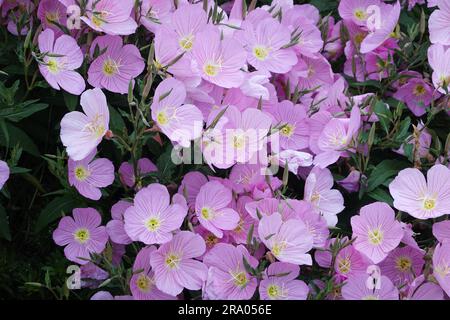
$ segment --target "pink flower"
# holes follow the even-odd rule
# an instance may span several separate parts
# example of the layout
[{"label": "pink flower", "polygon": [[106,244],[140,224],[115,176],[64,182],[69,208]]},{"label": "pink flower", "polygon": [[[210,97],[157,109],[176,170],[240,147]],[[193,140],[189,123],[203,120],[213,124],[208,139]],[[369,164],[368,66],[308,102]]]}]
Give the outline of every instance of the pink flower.
[{"label": "pink flower", "polygon": [[291,91],[292,93],[297,86],[299,90],[307,90],[316,89],[324,85],[333,83],[333,74],[330,63],[322,55],[316,55],[314,58],[302,57],[287,76],[290,82],[291,86]]},{"label": "pink flower", "polygon": [[50,28],[58,34],[62,34],[61,29],[56,25],[66,26],[67,19],[66,8],[63,4],[58,1],[50,0],[41,0],[39,4],[37,15],[39,19],[45,28]]},{"label": "pink flower", "polygon": [[404,233],[400,223],[395,218],[395,213],[386,203],[380,202],[376,202],[360,208],[360,214],[351,218],[351,224],[353,232],[354,244],[355,248],[369,258],[372,262],[376,264],[384,260],[389,253],[399,245]]},{"label": "pink flower", "polygon": [[374,50],[382,45],[385,41],[389,39],[397,24],[399,20],[401,8],[400,2],[398,0],[395,4],[391,5],[382,3],[380,6],[380,26],[375,26],[375,30],[371,30],[361,43],[361,53],[365,54]]},{"label": "pink flower", "polygon": [[251,197],[246,196],[242,196],[238,198],[236,206],[236,210],[238,213],[240,218],[236,228],[229,232],[235,243],[240,244],[247,244],[247,237],[251,226],[255,224],[255,220],[249,215],[245,208],[246,204],[252,201]]},{"label": "pink flower", "polygon": [[381,271],[382,274],[390,278],[395,285],[400,286],[411,283],[417,275],[421,274],[424,263],[424,253],[408,246],[394,249],[380,265]]},{"label": "pink flower", "polygon": [[361,115],[359,107],[356,106],[352,108],[350,118],[345,119],[337,118],[331,119],[325,126],[319,136],[317,144],[320,151],[314,159],[314,164],[324,168],[334,163],[342,156],[346,156],[347,154],[345,150],[349,148],[354,140],[357,136],[361,123]]},{"label": "pink flower", "polygon": [[291,37],[290,32],[281,24],[276,20],[272,18],[268,18],[261,21],[254,25],[247,22],[240,27],[244,29],[236,38],[240,41],[247,52],[247,62],[257,70],[262,70],[277,73],[287,73],[297,62],[296,54],[292,48],[285,49],[282,47],[290,43]]},{"label": "pink flower", "polygon": [[208,182],[208,178],[200,172],[196,171],[191,171],[184,175],[183,179],[180,185],[177,193],[182,195],[186,198],[188,206],[191,210],[195,210],[195,204],[196,198],[199,192],[201,187]]},{"label": "pink flower", "polygon": [[152,119],[156,122],[163,133],[168,136],[170,140],[178,143],[184,147],[190,147],[190,141],[201,136],[203,128],[203,116],[200,110],[195,106],[191,104],[185,104],[186,94],[186,90],[182,82],[172,78],[168,78],[160,83],[156,89],[151,107],[152,115]]},{"label": "pink flower", "polygon": [[410,110],[414,113],[413,114],[419,117],[426,113],[426,108],[430,106],[430,105],[433,100],[433,88],[427,83],[424,80],[416,78],[412,78],[404,85],[400,87],[394,95],[397,100],[405,102]]},{"label": "pink flower", "polygon": [[106,51],[94,60],[91,64],[88,71],[88,82],[93,86],[99,88],[104,88],[112,92],[124,94],[128,93],[129,84],[144,70],[145,64],[138,49],[135,45],[129,44],[122,47],[122,39],[118,36],[103,36],[103,42],[108,44]]},{"label": "pink flower", "polygon": [[438,244],[434,251],[432,260],[433,264],[433,274],[436,279],[441,287],[447,295],[450,295],[450,242],[445,242],[442,244]]},{"label": "pink flower", "polygon": [[239,87],[244,80],[244,74],[240,69],[244,67],[246,60],[246,53],[240,44],[235,40],[230,38],[221,40],[220,33],[215,29],[208,27],[205,31],[199,32],[196,37],[196,41],[192,51],[192,58],[193,70],[201,76],[205,80],[225,88],[232,88]]},{"label": "pink flower", "polygon": [[145,26],[146,29],[154,33],[162,25],[169,23],[171,16],[172,4],[170,1],[154,0],[143,0],[141,4],[141,10],[140,12],[141,16],[139,20],[140,23]]},{"label": "pink flower", "polygon": [[68,260],[84,265],[89,262],[91,252],[98,254],[104,250],[108,237],[104,226],[100,226],[101,222],[101,216],[94,208],[78,208],[73,210],[73,218],[68,216],[63,217],[60,221],[58,227],[53,233],[53,239],[58,246],[66,246],[64,250],[65,255]]},{"label": "pink flower", "polygon": [[132,294],[134,299],[139,300],[173,300],[175,297],[162,292],[156,287],[155,282],[155,277],[154,273],[151,268],[151,254],[156,251],[156,247],[152,246],[142,248],[137,255],[132,268],[133,274],[130,280],[130,290]]},{"label": "pink flower", "polygon": [[204,31],[207,26],[207,15],[201,4],[192,5],[187,3],[186,5],[182,5],[173,13],[171,22],[172,23],[168,26],[172,28],[172,35],[177,41],[179,50],[179,53],[184,52],[191,52],[194,47],[202,40],[197,40],[197,36],[200,32]]},{"label": "pink flower", "polygon": [[203,260],[206,266],[209,268],[208,277],[204,290],[210,296],[216,297],[214,299],[235,300],[246,300],[252,298],[257,286],[257,279],[248,273],[244,265],[244,258],[252,268],[256,268],[259,262],[250,255],[245,247],[240,245],[236,247],[230,244],[219,243],[210,250],[205,256]]},{"label": "pink flower", "polygon": [[311,204],[305,201],[293,200],[288,200],[288,206],[292,208],[295,212],[297,217],[304,223],[308,231],[313,238],[313,248],[320,248],[324,247],[329,236],[329,232],[326,220],[320,215],[315,211]]},{"label": "pink flower", "polygon": [[348,20],[360,26],[367,26],[367,20],[369,17],[367,10],[369,6],[374,6],[374,5],[379,7],[382,3],[378,0],[342,0],[339,4],[338,10],[340,15],[344,20]]},{"label": "pink flower", "polygon": [[[237,162],[240,163],[246,163],[255,159],[259,152],[264,152],[263,148],[273,120],[265,113],[255,108],[249,108],[241,112],[237,107],[230,105],[220,120],[224,122],[204,134],[204,141],[203,154],[207,162],[213,164],[219,168],[228,168]],[[212,131],[213,140],[208,136],[210,131]]]},{"label": "pink flower", "polygon": [[263,217],[259,223],[258,230],[259,238],[279,261],[301,265],[312,265],[312,259],[310,254],[306,254],[313,248],[313,238],[305,225],[301,220],[291,219],[284,222],[283,221],[279,213],[273,213],[272,215]]},{"label": "pink flower", "polygon": [[82,65],[83,61],[83,54],[75,39],[67,35],[62,35],[55,40],[55,35],[54,31],[50,29],[46,29],[38,37],[39,50],[43,56],[43,63],[39,63],[39,70],[51,87],[60,91],[60,87],[72,94],[79,95],[85,90],[85,83],[83,77],[78,73],[74,71]]},{"label": "pink flower", "polygon": [[409,285],[406,297],[407,300],[444,300],[444,295],[443,291],[440,286],[434,283],[430,282],[425,282],[425,275],[420,275]]},{"label": "pink flower", "polygon": [[408,168],[401,171],[389,186],[390,193],[394,199],[394,207],[408,213],[415,218],[422,219],[436,218],[445,214],[450,214],[450,169],[442,165],[438,164],[428,170],[427,175],[427,181],[422,173],[418,169]]},{"label": "pink flower", "polygon": [[268,216],[272,215],[273,213],[277,213],[281,214],[283,222],[288,220],[297,218],[297,214],[289,204],[287,201],[280,201],[279,199],[271,198],[265,198],[258,201],[249,202],[245,206],[246,210],[254,220],[259,221],[261,217]]},{"label": "pink flower", "polygon": [[133,205],[131,202],[121,200],[112,206],[111,211],[112,220],[109,221],[106,226],[106,230],[110,238],[114,243],[127,245],[131,243],[132,241],[126,232],[124,228],[124,214],[127,209]]},{"label": "pink flower", "polygon": [[300,267],[292,264],[279,262],[275,262],[268,267],[264,278],[261,282],[259,288],[260,298],[263,300],[306,300],[308,296],[309,288],[302,280],[296,280],[300,272]]},{"label": "pink flower", "polygon": [[352,170],[348,175],[347,177],[341,180],[337,181],[338,184],[349,192],[355,192],[359,191],[360,185],[361,174],[362,173],[357,170]]},{"label": "pink flower", "polygon": [[305,183],[304,200],[312,204],[313,208],[324,217],[327,222],[328,226],[335,226],[337,222],[337,214],[341,212],[344,208],[344,200],[342,195],[337,189],[332,189],[334,182],[332,175],[329,169],[321,169],[318,167],[314,167],[307,178]]},{"label": "pink flower", "polygon": [[428,21],[430,34],[430,41],[433,43],[438,43],[444,45],[450,45],[450,2],[443,0],[437,0],[438,10],[434,10],[430,16]]},{"label": "pink flower", "polygon": [[201,236],[187,231],[181,231],[175,235],[171,241],[160,246],[157,251],[152,252],[150,264],[155,274],[156,287],[163,292],[174,296],[182,292],[183,288],[191,290],[197,290],[201,289],[203,284],[207,277],[207,267],[202,263],[193,258],[200,257],[204,253],[206,248],[205,243]]},{"label": "pink flower", "polygon": [[231,190],[222,185],[220,182],[215,181],[211,181],[202,186],[196,198],[195,207],[196,215],[202,226],[213,233],[217,238],[222,238],[223,234],[223,230],[232,230],[236,228],[240,219],[239,215],[235,210],[230,207],[232,199],[232,194]]},{"label": "pink flower", "polygon": [[80,18],[93,29],[100,32],[104,32],[110,35],[129,35],[134,33],[137,27],[136,23],[131,16],[134,6],[134,0],[123,0],[119,1],[111,0],[89,0],[87,4],[86,15]]},{"label": "pink flower", "polygon": [[0,190],[1,190],[6,182],[9,178],[10,174],[10,170],[8,164],[4,161],[0,160]]},{"label": "pink flower", "polygon": [[101,89],[93,89],[91,90],[86,90],[81,96],[80,104],[83,109],[84,113],[73,111],[66,114],[61,121],[61,140],[65,147],[69,157],[76,161],[84,159],[97,147],[108,130],[109,124],[109,111],[106,102],[106,98]]},{"label": "pink flower", "polygon": [[369,266],[369,262],[367,258],[357,250],[355,248],[353,245],[349,245],[339,251],[337,255],[335,260],[334,269],[338,275],[345,279],[353,277],[357,275],[366,273],[367,267]]},{"label": "pink flower", "polygon": [[[134,169],[132,165],[128,162],[123,162],[119,169],[119,173],[121,181],[127,186],[131,188],[136,184],[136,179],[134,173]],[[144,175],[151,172],[155,172],[158,170],[155,164],[147,158],[142,158],[138,160],[137,166],[138,176]]]},{"label": "pink flower", "polygon": [[450,221],[448,220],[444,220],[446,221],[437,222],[433,224],[432,229],[433,234],[436,239],[440,242],[445,242],[450,240]]},{"label": "pink flower", "polygon": [[362,274],[353,277],[349,279],[342,289],[342,297],[346,300],[399,300],[399,294],[398,290],[392,283],[389,278],[385,276],[381,276],[378,281],[379,281],[380,288],[378,290],[377,288],[371,289],[367,284],[368,279],[369,275]]},{"label": "pink flower", "polygon": [[[282,25],[287,27],[290,32],[298,36],[298,43],[292,47],[296,52],[301,55],[313,58],[323,49],[323,42],[320,30],[316,25],[317,21],[310,20],[314,14],[308,14],[305,5],[301,6],[297,5],[283,14]],[[314,10],[318,10],[315,7],[311,6]]]},{"label": "pink flower", "polygon": [[428,50],[428,62],[433,70],[432,79],[434,85],[441,93],[445,94],[450,87],[450,48],[445,47],[440,44],[433,44]]},{"label": "pink flower", "polygon": [[301,150],[306,149],[309,145],[309,128],[307,122],[306,107],[302,105],[295,105],[290,101],[284,100],[268,111],[274,116],[273,126],[281,127],[280,132],[280,146],[282,149]]},{"label": "pink flower", "polygon": [[168,242],[172,239],[172,232],[180,228],[187,213],[187,208],[177,204],[170,204],[170,196],[166,187],[157,183],[153,183],[136,193],[133,206],[127,209],[124,215],[125,227],[125,231],[133,241],[140,241],[146,244],[160,244]]},{"label": "pink flower", "polygon": [[101,158],[93,160],[96,154],[95,148],[84,160],[75,161],[69,158],[68,163],[68,172],[69,184],[77,189],[80,194],[89,199],[98,200],[101,198],[101,193],[100,189],[108,186],[112,184],[114,180],[114,166],[112,162],[105,158]]}]

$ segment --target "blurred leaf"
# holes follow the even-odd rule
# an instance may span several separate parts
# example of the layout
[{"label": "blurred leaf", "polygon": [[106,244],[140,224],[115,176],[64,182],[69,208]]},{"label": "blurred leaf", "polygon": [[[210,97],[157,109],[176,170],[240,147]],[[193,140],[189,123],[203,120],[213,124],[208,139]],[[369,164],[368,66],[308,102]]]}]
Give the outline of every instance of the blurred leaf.
[{"label": "blurred leaf", "polygon": [[[9,134],[9,145],[15,145],[19,144],[23,149],[25,151],[34,156],[39,157],[40,155],[39,151],[37,147],[33,141],[25,132],[9,123],[5,123],[5,127]],[[8,141],[3,130],[0,130],[0,145],[7,147],[8,145]]]},{"label": "blurred leaf", "polygon": [[78,105],[79,104],[79,100],[78,96],[70,94],[64,91],[63,94],[65,104],[69,111],[74,111]]},{"label": "blurred leaf", "polygon": [[158,173],[160,177],[163,181],[170,181],[173,174],[176,166],[173,162],[171,158],[171,156],[172,148],[170,147],[159,157],[157,161]]},{"label": "blurred leaf", "polygon": [[389,132],[390,124],[392,118],[392,114],[387,104],[381,101],[379,101],[375,104],[374,111],[376,115],[377,115],[382,126],[386,133],[388,133]]},{"label": "blurred leaf", "polygon": [[372,191],[367,193],[370,197],[378,201],[381,201],[386,203],[390,205],[391,206],[393,206],[393,200],[389,193],[384,190],[385,189],[379,188],[377,188]]},{"label": "blurred leaf", "polygon": [[386,180],[395,175],[401,170],[408,167],[409,165],[408,163],[397,160],[384,160],[378,164],[372,172],[367,182],[368,185],[367,192],[371,192],[380,185],[384,183]]},{"label": "blurred leaf", "polygon": [[54,221],[61,217],[65,213],[70,213],[70,211],[78,205],[78,201],[71,195],[67,195],[55,198],[49,203],[47,205],[41,212],[36,223],[35,228],[35,232],[40,232],[44,228]]},{"label": "blurred leaf", "polygon": [[28,117],[35,113],[45,109],[48,107],[48,104],[41,103],[37,103],[31,104],[38,100],[28,101],[17,106],[0,110],[0,116],[9,120],[13,122],[18,122],[23,119]]}]

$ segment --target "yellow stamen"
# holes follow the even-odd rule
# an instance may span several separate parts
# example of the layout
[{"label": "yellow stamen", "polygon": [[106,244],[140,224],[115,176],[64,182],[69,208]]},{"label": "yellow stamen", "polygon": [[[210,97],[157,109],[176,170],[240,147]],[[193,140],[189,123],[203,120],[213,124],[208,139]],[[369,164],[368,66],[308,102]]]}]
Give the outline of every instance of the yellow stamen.
[{"label": "yellow stamen", "polygon": [[261,46],[257,46],[253,48],[253,53],[255,57],[259,60],[264,61],[267,57],[269,53],[269,49],[265,47]]},{"label": "yellow stamen", "polygon": [[383,232],[378,228],[377,228],[370,230],[368,233],[368,238],[370,243],[377,246],[381,244],[383,241],[383,237],[384,239]]},{"label": "yellow stamen", "polygon": [[76,230],[74,234],[74,239],[80,243],[81,244],[83,244],[87,242],[90,238],[90,233],[88,229],[84,228],[79,228],[81,229]]},{"label": "yellow stamen", "polygon": [[76,179],[80,181],[84,181],[86,179],[90,176],[90,173],[88,169],[81,165],[80,165],[75,168],[75,172],[74,172]]}]

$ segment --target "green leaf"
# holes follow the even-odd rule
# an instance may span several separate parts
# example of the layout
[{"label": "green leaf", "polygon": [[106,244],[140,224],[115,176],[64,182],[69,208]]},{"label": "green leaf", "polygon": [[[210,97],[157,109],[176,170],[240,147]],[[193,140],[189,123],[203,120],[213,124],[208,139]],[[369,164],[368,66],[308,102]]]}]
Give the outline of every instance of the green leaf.
[{"label": "green leaf", "polygon": [[48,104],[40,103],[31,104],[25,103],[18,106],[12,108],[8,108],[0,110],[0,117],[5,118],[13,122],[18,122],[23,119],[28,117],[35,113],[45,109],[48,107]]},{"label": "green leaf", "polygon": [[388,133],[389,132],[390,124],[392,118],[392,114],[387,104],[381,101],[379,101],[375,104],[374,111],[376,115],[377,115],[382,126],[386,133]]},{"label": "green leaf", "polygon": [[11,241],[11,236],[9,226],[8,218],[7,213],[4,207],[0,204],[0,237],[5,239],[9,241]]},{"label": "green leaf", "polygon": [[120,114],[114,107],[110,106],[109,105],[110,119],[110,128],[112,131],[117,133],[118,132],[122,133],[126,127],[125,123],[121,115]]},{"label": "green leaf", "polygon": [[70,94],[64,91],[63,94],[65,104],[69,111],[74,111],[78,105],[79,101],[79,97],[75,95]]},{"label": "green leaf", "polygon": [[158,158],[157,163],[158,172],[159,176],[162,180],[167,182],[171,180],[171,176],[172,177],[175,170],[176,165],[173,162],[171,156],[172,148],[169,148]]},{"label": "green leaf", "polygon": [[9,135],[9,145],[8,142],[8,137],[5,136],[4,130],[0,130],[0,145],[7,147],[10,145],[20,145],[23,149],[25,151],[32,155],[37,157],[41,157],[38,149],[34,142],[30,138],[24,131],[16,127],[11,124],[6,122],[5,127]]},{"label": "green leaf", "polygon": [[370,197],[378,201],[381,201],[386,203],[390,205],[391,206],[393,206],[393,200],[389,193],[384,190],[385,189],[380,188],[376,188],[376,189],[372,191],[367,193]]},{"label": "green leaf", "polygon": [[51,223],[59,218],[64,214],[67,213],[77,206],[78,204],[77,200],[71,195],[67,195],[55,198],[49,203],[47,205],[41,212],[36,223],[35,228],[35,233],[40,231]]},{"label": "green leaf", "polygon": [[379,186],[385,182],[386,180],[395,175],[401,170],[408,167],[409,165],[408,163],[397,160],[384,160],[378,164],[372,172],[367,182],[368,185],[367,192],[370,192],[374,190]]}]

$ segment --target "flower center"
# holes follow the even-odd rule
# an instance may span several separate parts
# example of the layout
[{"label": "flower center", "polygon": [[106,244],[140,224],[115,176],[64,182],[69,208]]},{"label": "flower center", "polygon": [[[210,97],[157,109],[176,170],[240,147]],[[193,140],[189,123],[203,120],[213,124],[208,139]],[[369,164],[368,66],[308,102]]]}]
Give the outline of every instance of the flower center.
[{"label": "flower center", "polygon": [[242,149],[245,145],[245,137],[242,135],[234,135],[233,138],[233,145],[235,149]]},{"label": "flower center", "polygon": [[287,246],[286,242],[285,241],[281,241],[274,244],[272,250],[271,248],[272,253],[276,256],[279,256]]},{"label": "flower center", "polygon": [[370,230],[368,233],[368,238],[371,244],[376,246],[381,244],[383,240],[383,232],[378,228],[377,228]]},{"label": "flower center", "polygon": [[217,75],[219,71],[220,67],[219,65],[211,63],[208,63],[204,65],[203,70],[206,75],[213,77]]},{"label": "flower center", "polygon": [[354,14],[355,18],[361,21],[362,21],[366,20],[367,16],[365,11],[362,9],[359,9],[355,10]]},{"label": "flower center", "polygon": [[54,74],[58,73],[59,72],[59,68],[58,63],[56,59],[49,59],[47,62],[47,67],[50,72]]},{"label": "flower center", "polygon": [[194,37],[193,35],[189,35],[180,39],[179,42],[180,47],[186,51],[190,51],[192,49],[194,42]]},{"label": "flower center", "polygon": [[206,245],[211,248],[212,247],[216,244],[218,243],[218,239],[215,235],[211,233],[212,234],[208,234],[205,239]]},{"label": "flower center", "polygon": [[74,234],[74,239],[80,243],[81,244],[83,244],[87,242],[90,238],[90,233],[88,229],[84,228],[79,228],[81,229],[76,230]]},{"label": "flower center", "polygon": [[415,86],[414,91],[413,89],[413,94],[418,97],[421,96],[423,96],[426,92],[425,88],[424,86],[419,84],[420,85]]},{"label": "flower center", "polygon": [[423,208],[426,210],[433,210],[436,206],[436,202],[435,200],[430,198],[426,198],[423,203]]},{"label": "flower center", "polygon": [[167,124],[169,120],[167,114],[163,111],[162,111],[157,114],[157,121],[159,125],[165,125]]},{"label": "flower center", "polygon": [[249,281],[245,272],[242,271],[237,273],[232,274],[232,276],[234,280],[234,284],[237,286],[242,288],[246,286]]},{"label": "flower center", "polygon": [[145,225],[146,225],[146,227],[150,232],[154,232],[158,230],[160,228],[161,224],[161,220],[157,218],[153,217],[153,218],[148,219]]},{"label": "flower center", "polygon": [[144,274],[141,274],[136,281],[136,284],[140,291],[144,292],[148,292],[152,289],[153,285],[153,279]]},{"label": "flower center", "polygon": [[103,115],[97,114],[93,119],[91,122],[86,125],[85,129],[92,133],[97,139],[102,137],[105,133],[105,128],[103,122]]},{"label": "flower center", "polygon": [[339,271],[343,274],[347,274],[351,269],[351,262],[349,258],[345,258],[343,259],[339,259],[338,266]]},{"label": "flower center", "polygon": [[112,76],[118,73],[119,69],[119,66],[117,62],[112,59],[108,59],[104,61],[103,66],[103,73],[107,76]]},{"label": "flower center", "polygon": [[166,266],[172,269],[178,268],[179,263],[181,260],[179,256],[175,254],[171,253],[166,256],[165,261]]},{"label": "flower center", "polygon": [[412,262],[410,258],[408,257],[400,257],[396,259],[396,269],[397,269],[402,272],[406,272],[410,271],[412,266]]},{"label": "flower center", "polygon": [[290,124],[286,124],[281,130],[282,135],[287,136],[285,137],[290,137],[293,133],[295,128],[294,127],[294,126]]},{"label": "flower center", "polygon": [[281,295],[281,288],[278,286],[274,284],[272,284],[267,287],[267,293],[270,298],[275,299],[280,297]]},{"label": "flower center", "polygon": [[93,22],[95,26],[99,27],[103,25],[106,21],[105,20],[108,14],[107,12],[103,11],[101,12],[95,12],[92,17],[92,22]]},{"label": "flower center", "polygon": [[88,169],[81,165],[80,165],[76,167],[74,172],[76,179],[80,181],[84,181],[85,179],[89,177],[90,173]]},{"label": "flower center", "polygon": [[441,261],[435,268],[434,266],[434,272],[435,272],[440,275],[440,276],[444,278],[445,277],[450,274],[450,265],[448,265],[445,261]]},{"label": "flower center", "polygon": [[257,46],[253,48],[253,53],[255,57],[259,60],[264,61],[267,57],[269,53],[269,49],[263,46]]},{"label": "flower center", "polygon": [[201,215],[203,218],[203,219],[207,220],[211,220],[213,217],[213,213],[211,209],[206,207],[203,207],[201,210]]}]

